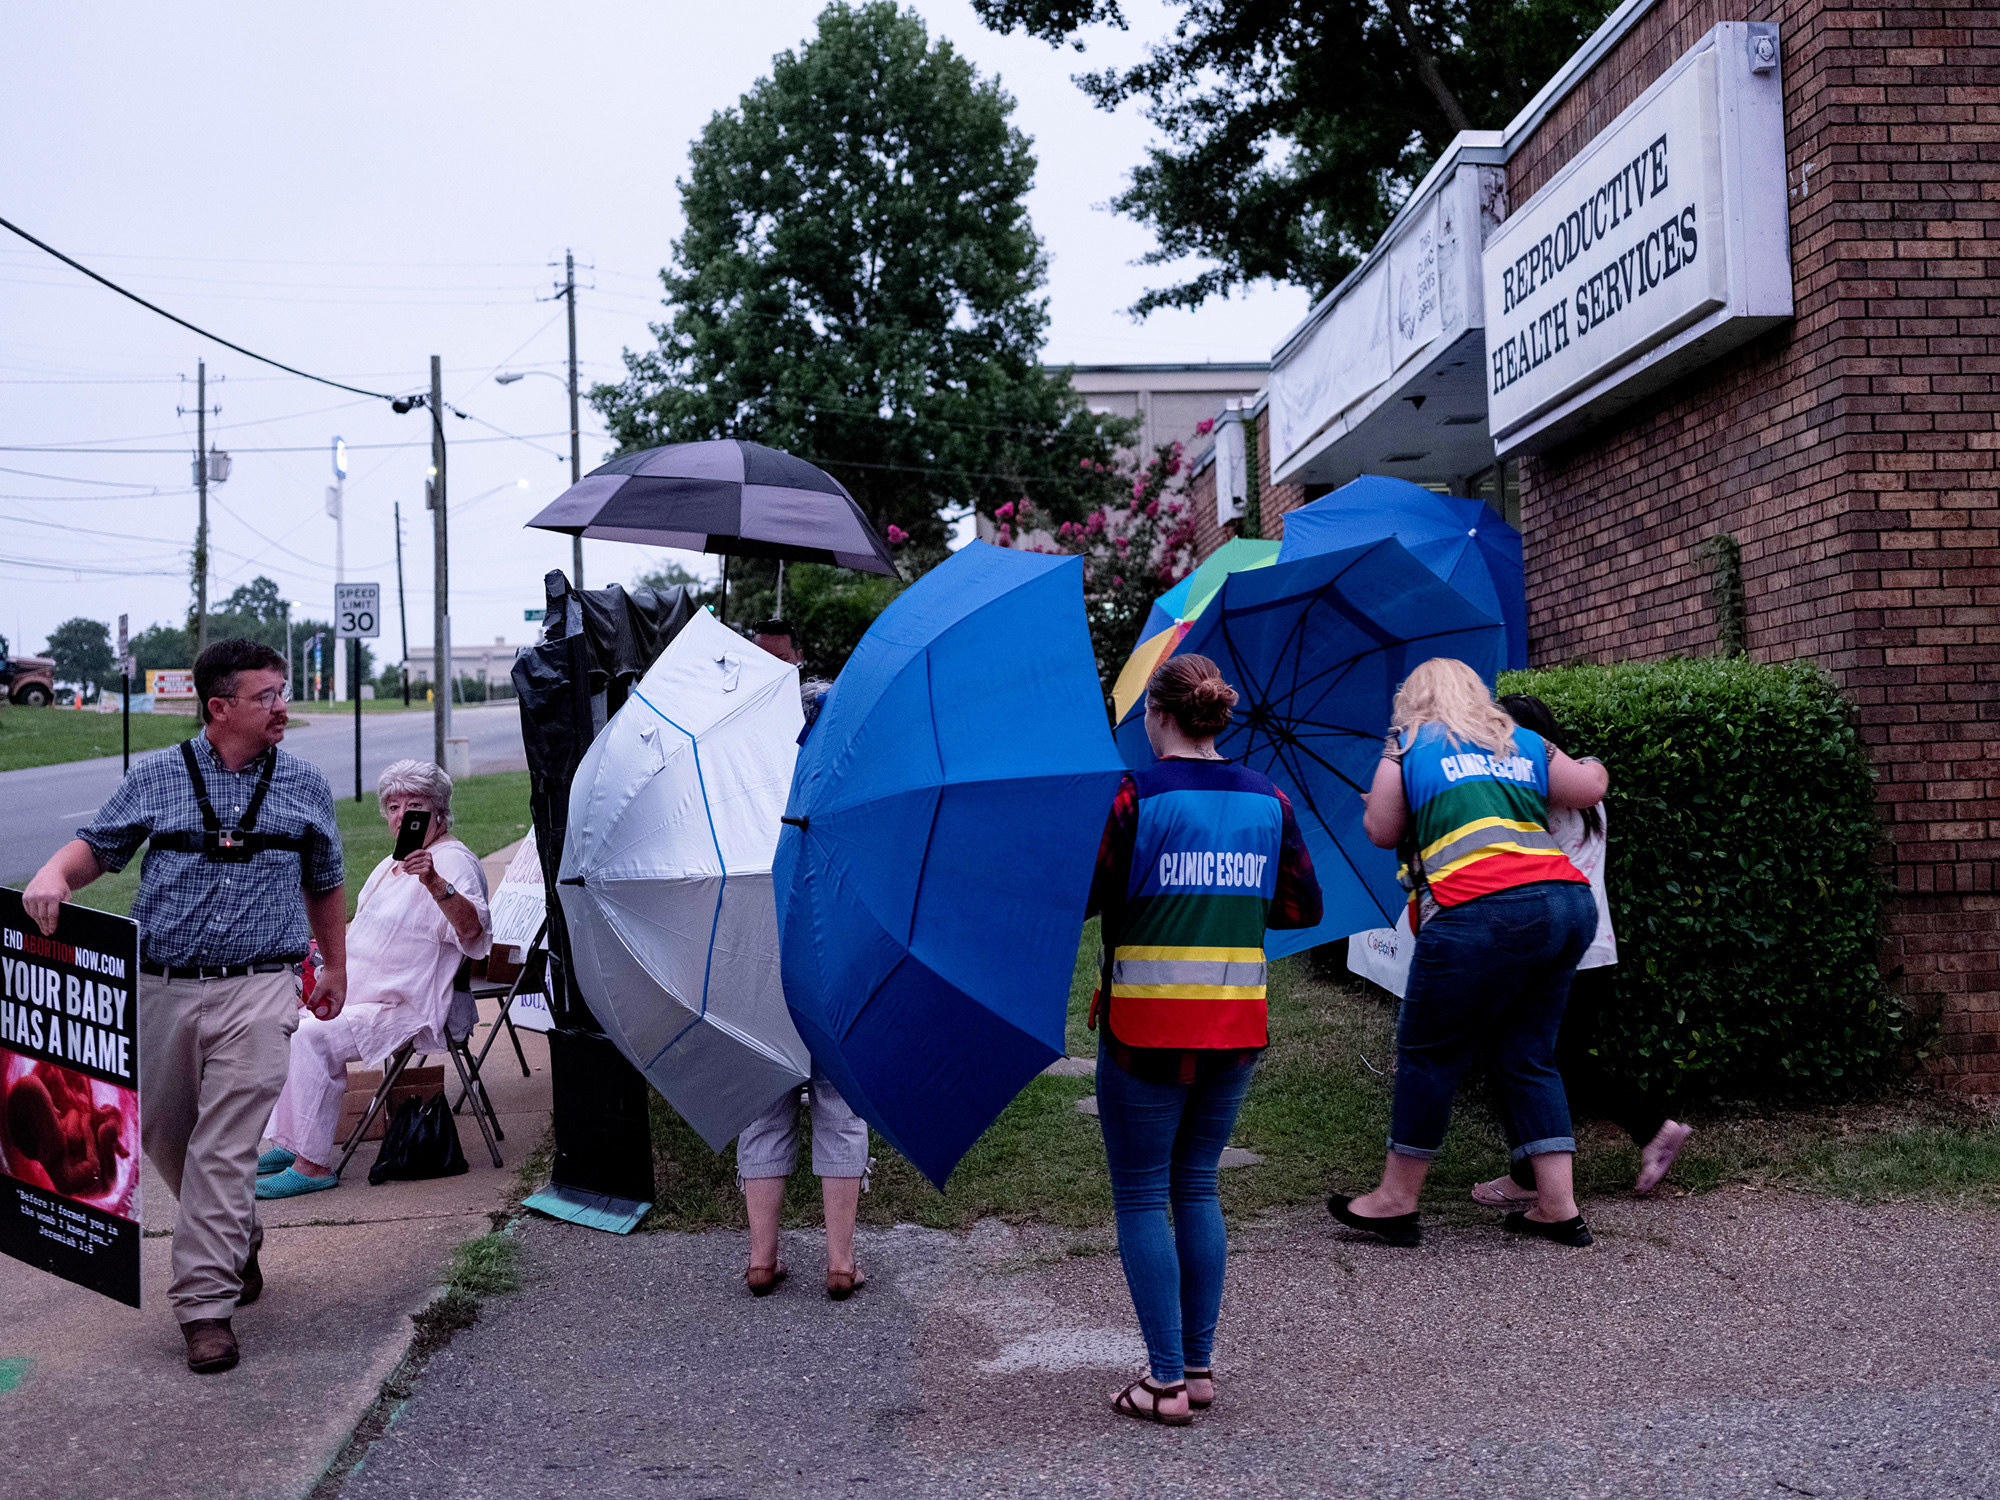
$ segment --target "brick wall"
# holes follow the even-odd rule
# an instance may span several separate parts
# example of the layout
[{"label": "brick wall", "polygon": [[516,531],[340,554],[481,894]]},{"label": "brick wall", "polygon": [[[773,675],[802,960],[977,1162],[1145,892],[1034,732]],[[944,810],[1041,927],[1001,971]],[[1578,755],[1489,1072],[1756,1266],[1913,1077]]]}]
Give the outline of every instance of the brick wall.
[{"label": "brick wall", "polygon": [[1796,319],[1565,447],[1520,464],[1533,660],[1542,664],[1702,653],[1715,642],[1704,540],[1726,530],[1741,544],[1751,653],[1766,660],[1808,656],[1826,664],[1855,700],[1878,768],[1893,890],[1884,961],[1914,1004],[1941,1014],[1943,1075],[1970,1089],[2000,1090],[2000,731],[2000,390],[2000,5],[1878,4],[1863,8],[1822,0],[1727,5],[1715,0],[1663,0],[1561,104],[1509,162],[1510,200],[1519,205],[1711,26],[1723,20],[1775,20],[1783,46]]},{"label": "brick wall", "polygon": [[[1282,538],[1282,515],[1305,503],[1306,493],[1298,484],[1271,484],[1269,417],[1267,408],[1259,412],[1256,420],[1261,522],[1264,537]],[[1193,507],[1196,560],[1206,557],[1224,543],[1239,534],[1240,522],[1217,523],[1215,503],[1215,468],[1212,461],[1190,477],[1187,495]]]}]

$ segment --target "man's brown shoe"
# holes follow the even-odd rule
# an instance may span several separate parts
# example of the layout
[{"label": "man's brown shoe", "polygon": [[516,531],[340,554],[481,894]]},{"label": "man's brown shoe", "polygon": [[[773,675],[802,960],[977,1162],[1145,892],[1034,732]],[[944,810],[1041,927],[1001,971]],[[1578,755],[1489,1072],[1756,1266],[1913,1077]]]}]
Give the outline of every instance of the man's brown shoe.
[{"label": "man's brown shoe", "polygon": [[264,1288],[264,1281],[259,1264],[258,1252],[253,1250],[241,1271],[241,1284],[237,1303],[239,1307],[247,1306],[257,1301]]},{"label": "man's brown shoe", "polygon": [[231,1329],[229,1319],[194,1319],[181,1325],[186,1343],[188,1368],[198,1374],[219,1373],[235,1366],[239,1359],[238,1343]]}]

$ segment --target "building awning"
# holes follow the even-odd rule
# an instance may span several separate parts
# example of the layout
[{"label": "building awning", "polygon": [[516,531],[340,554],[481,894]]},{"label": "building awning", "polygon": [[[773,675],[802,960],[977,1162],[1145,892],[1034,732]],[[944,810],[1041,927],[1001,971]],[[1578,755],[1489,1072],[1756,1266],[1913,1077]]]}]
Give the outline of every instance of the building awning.
[{"label": "building awning", "polygon": [[1485,350],[1480,256],[1486,234],[1506,215],[1504,155],[1499,132],[1466,132],[1457,137],[1362,264],[1318,306],[1274,356],[1270,381],[1272,471],[1275,482],[1338,486],[1364,473],[1388,474],[1422,483],[1453,483],[1493,465],[1483,377]]}]

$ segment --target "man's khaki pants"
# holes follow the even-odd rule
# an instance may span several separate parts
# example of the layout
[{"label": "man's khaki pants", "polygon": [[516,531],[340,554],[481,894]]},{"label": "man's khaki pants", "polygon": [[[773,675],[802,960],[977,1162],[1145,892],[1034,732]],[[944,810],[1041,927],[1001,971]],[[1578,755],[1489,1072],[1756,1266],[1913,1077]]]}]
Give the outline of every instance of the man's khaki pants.
[{"label": "man's khaki pants", "polygon": [[230,1317],[235,1310],[243,1266],[262,1241],[262,1230],[255,1214],[255,1169],[261,1135],[286,1078],[290,1037],[299,1020],[297,979],[289,970],[224,980],[173,980],[142,974],[140,988],[142,1134],[145,1151],[180,1202],[171,1255],[170,1298],[179,1321]]}]

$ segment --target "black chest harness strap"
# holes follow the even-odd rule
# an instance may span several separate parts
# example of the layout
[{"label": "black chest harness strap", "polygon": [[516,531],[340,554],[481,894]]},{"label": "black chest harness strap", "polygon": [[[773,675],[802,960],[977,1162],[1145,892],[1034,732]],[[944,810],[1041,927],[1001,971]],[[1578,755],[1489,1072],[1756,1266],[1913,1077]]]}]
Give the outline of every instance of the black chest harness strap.
[{"label": "black chest harness strap", "polygon": [[155,833],[150,840],[153,849],[202,854],[208,862],[245,863],[258,851],[274,849],[303,854],[307,844],[307,836],[255,832],[256,820],[271,783],[276,764],[276,752],[269,752],[249,803],[236,826],[225,829],[213,807],[191,742],[183,741],[180,747],[203,823],[202,831],[180,830]]}]

